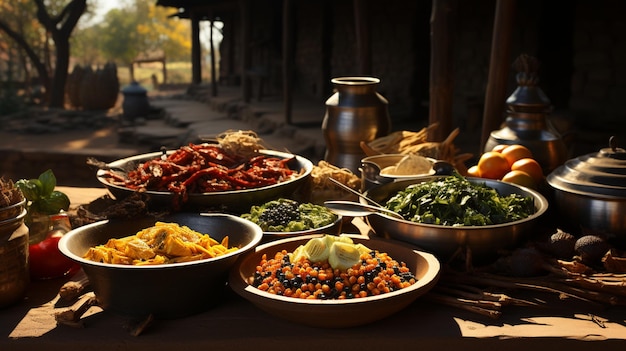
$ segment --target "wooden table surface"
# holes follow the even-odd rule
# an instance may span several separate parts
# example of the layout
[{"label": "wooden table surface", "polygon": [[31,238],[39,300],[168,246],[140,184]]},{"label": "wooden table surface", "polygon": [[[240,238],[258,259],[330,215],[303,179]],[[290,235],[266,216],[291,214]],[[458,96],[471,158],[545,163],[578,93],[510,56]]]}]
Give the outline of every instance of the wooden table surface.
[{"label": "wooden table surface", "polygon": [[[462,350],[590,350],[623,350],[626,345],[626,307],[607,308],[571,300],[559,300],[556,294],[538,295],[548,302],[544,308],[507,306],[499,319],[493,319],[470,312],[432,302],[426,294],[405,309],[386,319],[364,326],[342,329],[315,328],[293,324],[268,314],[228,289],[222,301],[212,308],[189,317],[171,320],[157,320],[139,336],[132,336],[128,329],[134,321],[98,307],[91,307],[81,320],[82,328],[56,324],[54,314],[71,308],[59,301],[58,290],[70,277],[52,280],[31,282],[26,298],[20,303],[0,310],[0,350],[137,350],[141,351],[197,349],[212,350],[275,350],[279,349],[316,350],[327,348],[337,348],[355,350],[383,349]],[[64,188],[73,204],[86,203],[106,193],[103,188]]]}]

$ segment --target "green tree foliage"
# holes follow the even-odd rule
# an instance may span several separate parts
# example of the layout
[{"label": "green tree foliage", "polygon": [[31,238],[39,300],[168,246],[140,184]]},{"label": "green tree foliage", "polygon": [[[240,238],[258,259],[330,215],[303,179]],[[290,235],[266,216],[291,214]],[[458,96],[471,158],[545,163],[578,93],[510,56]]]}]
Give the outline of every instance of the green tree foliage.
[{"label": "green tree foliage", "polygon": [[180,20],[176,18],[168,18],[171,10],[155,5],[155,1],[143,0],[136,0],[125,7],[114,9],[107,13],[103,21],[98,27],[100,48],[104,59],[114,61],[120,64],[130,64],[136,57],[151,57],[164,55],[169,61],[188,60],[191,52],[190,31],[188,21]]},{"label": "green tree foliage", "polygon": [[[2,15],[0,19],[0,30],[18,46],[28,57],[31,63],[36,69],[48,95],[48,104],[52,107],[64,108],[64,88],[68,73],[70,50],[69,39],[80,18],[86,9],[86,0],[73,0],[69,1],[55,0],[33,0],[28,2],[16,1],[2,1],[0,8]],[[34,30],[44,37],[43,56],[33,42],[29,42],[29,38],[23,31],[23,23],[12,18],[23,9],[27,9],[31,19],[35,17],[38,23]],[[32,6],[33,2],[35,9],[20,6]]]}]

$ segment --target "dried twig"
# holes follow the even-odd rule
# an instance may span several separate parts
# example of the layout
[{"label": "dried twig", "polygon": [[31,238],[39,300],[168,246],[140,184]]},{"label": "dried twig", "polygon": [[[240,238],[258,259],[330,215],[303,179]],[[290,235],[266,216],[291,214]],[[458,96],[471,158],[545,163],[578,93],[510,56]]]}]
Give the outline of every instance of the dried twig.
[{"label": "dried twig", "polygon": [[425,298],[446,305],[459,308],[495,319],[498,319],[502,313],[500,310],[501,305],[492,301],[484,302],[472,301],[464,299],[456,298],[436,293],[436,292],[431,291],[425,295]]},{"label": "dried twig", "polygon": [[65,301],[74,301],[80,297],[83,294],[89,290],[90,284],[88,279],[85,273],[81,269],[72,280],[67,282],[60,288],[59,293],[60,298]]},{"label": "dried twig", "polygon": [[98,304],[97,300],[95,296],[90,297],[85,299],[74,309],[71,308],[63,311],[55,313],[55,319],[57,323],[74,327],[84,327],[81,318],[89,309],[89,308]]},{"label": "dried twig", "polygon": [[149,325],[150,327],[154,321],[154,315],[150,314],[143,319],[138,322],[135,326],[130,329],[130,335],[134,336],[138,336],[148,329]]}]

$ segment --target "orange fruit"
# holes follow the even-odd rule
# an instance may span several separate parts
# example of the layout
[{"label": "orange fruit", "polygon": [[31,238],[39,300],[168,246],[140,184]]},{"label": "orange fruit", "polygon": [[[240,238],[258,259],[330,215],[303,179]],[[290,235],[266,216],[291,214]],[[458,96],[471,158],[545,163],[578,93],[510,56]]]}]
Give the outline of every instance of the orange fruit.
[{"label": "orange fruit", "polygon": [[533,158],[532,153],[527,147],[517,144],[513,144],[515,145],[510,145],[501,150],[502,155],[506,158],[510,166],[516,161],[523,158]]},{"label": "orange fruit", "polygon": [[527,187],[533,189],[537,189],[537,184],[533,177],[527,173],[523,171],[519,170],[512,170],[504,175],[501,180],[505,182],[508,182]]},{"label": "orange fruit", "polygon": [[482,154],[478,162],[477,167],[481,177],[491,179],[501,179],[510,169],[507,159],[500,153],[494,151],[490,151]]},{"label": "orange fruit", "polygon": [[511,170],[519,170],[525,172],[533,178],[537,184],[541,184],[543,182],[544,176],[542,168],[538,162],[534,159],[530,158],[523,158],[514,162],[511,166]]},{"label": "orange fruit", "polygon": [[497,152],[502,152],[502,150],[511,145],[505,144],[498,144],[492,148],[492,151]]},{"label": "orange fruit", "polygon": [[477,165],[474,165],[467,169],[467,175],[470,177],[480,177],[480,173]]}]

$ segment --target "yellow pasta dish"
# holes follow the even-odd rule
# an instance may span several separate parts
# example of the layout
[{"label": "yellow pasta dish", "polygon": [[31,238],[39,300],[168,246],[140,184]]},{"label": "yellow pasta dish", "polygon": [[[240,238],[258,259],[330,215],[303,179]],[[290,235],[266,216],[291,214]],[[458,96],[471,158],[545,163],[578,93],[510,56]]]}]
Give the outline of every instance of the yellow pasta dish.
[{"label": "yellow pasta dish", "polygon": [[175,223],[156,222],[154,226],[146,228],[131,236],[109,239],[107,243],[90,248],[83,258],[93,261],[105,263],[131,265],[150,265],[174,263],[192,261],[216,257],[237,250],[237,247],[229,247],[227,235],[220,243],[207,234],[203,234],[193,230],[186,226],[181,226]]}]

